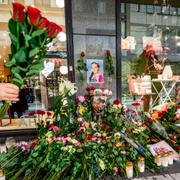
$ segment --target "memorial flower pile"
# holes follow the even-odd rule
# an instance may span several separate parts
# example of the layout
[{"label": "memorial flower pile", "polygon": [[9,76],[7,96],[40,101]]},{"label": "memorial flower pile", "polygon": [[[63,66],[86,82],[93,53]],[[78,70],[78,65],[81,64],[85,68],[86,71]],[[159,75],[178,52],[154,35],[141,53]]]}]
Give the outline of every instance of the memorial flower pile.
[{"label": "memorial flower pile", "polygon": [[[128,118],[126,114],[128,110],[126,106],[122,105],[118,99],[111,103],[108,97],[106,104],[100,112],[94,111],[93,101],[93,96],[108,96],[111,91],[92,88],[89,90],[94,92],[88,95],[75,98],[73,98],[74,90],[76,90],[76,85],[67,81],[62,84],[62,88],[59,95],[56,99],[53,122],[48,123],[49,119],[46,119],[46,127],[43,122],[38,124],[39,139],[35,145],[30,145],[31,149],[25,152],[23,148],[19,149],[19,145],[9,149],[6,154],[4,152],[0,157],[0,165],[5,174],[8,178],[17,178],[21,175],[28,179],[37,179],[42,176],[46,179],[55,179],[62,176],[65,179],[85,179],[87,178],[96,179],[103,176],[110,175],[116,175],[118,174],[126,177],[126,162],[129,161],[133,162],[135,170],[134,174],[136,177],[140,173],[137,164],[139,157],[145,157],[146,167],[152,170],[157,168],[153,157],[146,146],[147,142],[148,134],[142,135],[140,137],[140,134],[133,136],[134,132],[140,125],[134,124]],[[12,151],[13,148],[15,153],[18,150],[21,155],[17,156]],[[9,162],[8,167],[5,162],[8,158]],[[67,103],[63,103],[65,99]]]},{"label": "memorial flower pile", "polygon": [[[43,69],[44,59],[47,49],[47,44],[50,43],[57,34],[62,31],[61,27],[55,23],[48,20],[47,18],[43,17],[40,10],[34,7],[28,6],[26,9],[23,4],[14,1],[13,6],[12,16],[10,19],[8,24],[9,30],[9,34],[11,41],[11,53],[9,56],[9,61],[6,65],[6,67],[10,68],[11,72],[11,82],[15,84],[20,88],[24,87],[25,80],[30,77],[36,75]],[[5,113],[8,109],[10,105],[10,102],[6,102],[0,109],[0,117],[3,117]]]}]

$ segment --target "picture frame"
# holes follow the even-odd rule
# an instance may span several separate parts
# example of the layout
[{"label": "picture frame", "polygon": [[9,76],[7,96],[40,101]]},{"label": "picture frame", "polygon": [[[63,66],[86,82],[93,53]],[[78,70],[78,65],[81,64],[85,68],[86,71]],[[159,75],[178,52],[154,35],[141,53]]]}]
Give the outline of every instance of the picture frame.
[{"label": "picture frame", "polygon": [[87,83],[91,83],[100,84],[104,83],[104,71],[103,60],[99,59],[87,59]]}]

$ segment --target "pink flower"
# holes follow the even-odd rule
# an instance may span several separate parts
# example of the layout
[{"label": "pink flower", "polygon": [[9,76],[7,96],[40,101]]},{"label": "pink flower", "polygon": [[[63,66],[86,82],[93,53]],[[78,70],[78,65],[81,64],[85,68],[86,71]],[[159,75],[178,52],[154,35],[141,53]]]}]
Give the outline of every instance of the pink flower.
[{"label": "pink flower", "polygon": [[118,173],[119,168],[116,166],[112,169],[114,169],[115,173]]},{"label": "pink flower", "polygon": [[155,52],[154,48],[152,44],[147,44],[145,48],[145,54],[146,58],[153,57],[155,56]]},{"label": "pink flower", "polygon": [[63,144],[65,145],[67,140],[66,137],[62,137]]},{"label": "pink flower", "polygon": [[108,95],[111,96],[112,96],[112,91],[109,91]]},{"label": "pink flower", "polygon": [[78,96],[78,100],[81,104],[82,103],[85,101],[85,97],[83,96]]},{"label": "pink flower", "polygon": [[51,129],[55,132],[59,131],[59,127],[55,126]]},{"label": "pink flower", "polygon": [[163,112],[167,112],[168,111],[168,107],[169,107],[167,103],[165,104],[164,104],[161,110]]},{"label": "pink flower", "polygon": [[62,137],[58,137],[54,138],[54,141],[62,141],[64,145],[66,144],[67,140],[67,138],[63,136]]},{"label": "pink flower", "polygon": [[30,149],[30,145],[26,142],[23,141],[18,143],[14,146],[19,147],[21,147],[23,151],[29,151]]},{"label": "pink flower", "polygon": [[125,150],[120,152],[122,153],[120,154],[124,154],[125,156],[126,152]]},{"label": "pink flower", "polygon": [[78,141],[73,144],[76,146],[80,146],[82,144]]}]

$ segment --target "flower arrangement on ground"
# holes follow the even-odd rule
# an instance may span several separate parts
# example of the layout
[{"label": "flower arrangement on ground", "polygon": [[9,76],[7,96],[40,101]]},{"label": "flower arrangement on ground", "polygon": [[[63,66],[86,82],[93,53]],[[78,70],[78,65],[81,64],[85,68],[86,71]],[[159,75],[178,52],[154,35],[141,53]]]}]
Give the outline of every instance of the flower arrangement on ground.
[{"label": "flower arrangement on ground", "polygon": [[[93,88],[88,88],[89,92],[92,91],[88,95],[75,98],[73,96],[77,89],[76,90],[76,85],[68,81],[66,81],[61,84],[59,96],[56,99],[54,113],[54,118],[53,122],[46,118],[47,123],[38,123],[39,139],[36,144],[30,145],[30,149],[19,148],[20,145],[11,147],[6,154],[4,153],[0,155],[0,166],[3,170],[6,176],[11,179],[21,176],[25,177],[27,179],[39,179],[40,177],[46,179],[56,179],[60,177],[66,179],[85,179],[87,178],[96,179],[103,176],[120,174],[122,176],[126,176],[126,163],[130,161],[133,163],[135,176],[139,175],[138,162],[139,158],[143,156],[145,159],[146,168],[153,170],[157,168],[153,157],[150,153],[147,147],[147,142],[148,135],[144,135],[140,136],[141,132],[145,132],[146,128],[140,132],[135,132],[136,129],[144,125],[133,124],[133,122],[128,119],[126,114],[128,110],[126,106],[122,105],[119,100],[115,100],[112,104],[108,99],[103,109],[103,113],[97,114],[94,110],[91,99],[93,94],[102,93],[111,94],[111,91],[105,90],[101,90]],[[16,155],[18,150],[20,155]]]}]

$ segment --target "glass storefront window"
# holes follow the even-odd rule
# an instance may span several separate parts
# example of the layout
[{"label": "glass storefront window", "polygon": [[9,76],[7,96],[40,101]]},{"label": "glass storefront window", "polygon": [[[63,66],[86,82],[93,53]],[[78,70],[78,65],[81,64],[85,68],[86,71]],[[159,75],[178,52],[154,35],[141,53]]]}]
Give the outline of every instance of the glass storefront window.
[{"label": "glass storefront window", "polygon": [[[179,43],[180,39],[179,35],[180,25],[180,16],[178,15],[180,11],[179,8],[167,5],[154,5],[150,4],[144,5],[139,6],[145,6],[146,11],[138,11],[134,10],[137,4],[125,3],[126,11],[121,12],[129,19],[125,19],[123,22],[121,30],[122,30],[122,38],[123,38],[121,51],[122,57],[122,68],[121,66],[122,74],[122,97],[123,103],[130,103],[135,99],[130,95],[129,91],[128,78],[127,76],[131,74],[142,75],[144,71],[138,71],[134,68],[141,65],[143,70],[143,64],[138,63],[145,61],[144,50],[148,42],[149,43],[156,47],[157,58],[161,60],[165,61],[165,64],[170,64],[172,68],[174,75],[180,75],[180,62],[179,57],[180,51],[179,53],[180,48]],[[128,9],[129,5],[131,8],[131,10]]]},{"label": "glass storefront window", "polygon": [[[54,98],[58,93],[58,88],[61,81],[62,75],[60,72],[60,68],[62,65],[67,66],[66,40],[65,27],[65,22],[64,7],[58,7],[58,4],[56,4],[56,0],[46,0],[48,1],[40,0],[25,0],[23,1],[14,1],[16,2],[20,2],[26,6],[31,5],[38,8],[41,12],[43,16],[47,18],[48,20],[56,23],[62,27],[63,32],[53,39],[52,43],[48,44],[48,49],[47,54],[45,58],[45,65],[49,62],[54,63],[54,71],[49,74],[48,77],[43,76],[41,72],[38,76],[31,77],[27,80],[25,89],[21,90],[21,100],[17,103],[13,103],[9,111],[5,116],[6,119],[0,120],[0,130],[21,129],[32,128],[36,127],[33,121],[29,121],[30,118],[29,113],[37,110],[51,111],[52,109]],[[12,1],[6,1],[6,5],[0,2],[0,82],[11,82],[11,75],[9,69],[5,67],[5,63],[8,62],[8,55],[10,52],[10,44],[11,44],[8,32],[8,22],[11,16],[9,11],[12,11]],[[18,118],[23,117],[25,122],[23,126],[21,119]],[[3,104],[0,102],[0,106]],[[8,120],[10,117],[11,121]],[[27,122],[25,121],[27,117]],[[67,78],[67,76],[64,77]]]},{"label": "glass storefront window", "polygon": [[[72,11],[73,17],[72,21],[73,25],[73,32],[74,54],[74,59],[75,69],[77,66],[77,61],[79,58],[81,51],[84,51],[86,55],[85,58],[85,62],[87,63],[89,59],[96,60],[101,60],[105,63],[105,55],[106,50],[110,50],[112,55],[114,66],[116,65],[116,54],[115,21],[115,1],[111,0],[93,0],[89,1],[83,0],[72,0]],[[116,82],[115,75],[112,79],[107,77],[107,72],[104,71],[103,75],[104,77],[104,83],[89,83],[88,78],[88,72],[83,74],[85,79],[82,84],[79,79],[80,74],[75,70],[75,79],[77,84],[79,88],[78,94],[81,95],[87,91],[85,90],[87,86],[94,86],[97,88],[107,88],[113,91],[113,96],[116,97]],[[122,11],[124,9],[122,3]],[[104,63],[103,70],[105,65]]]}]

